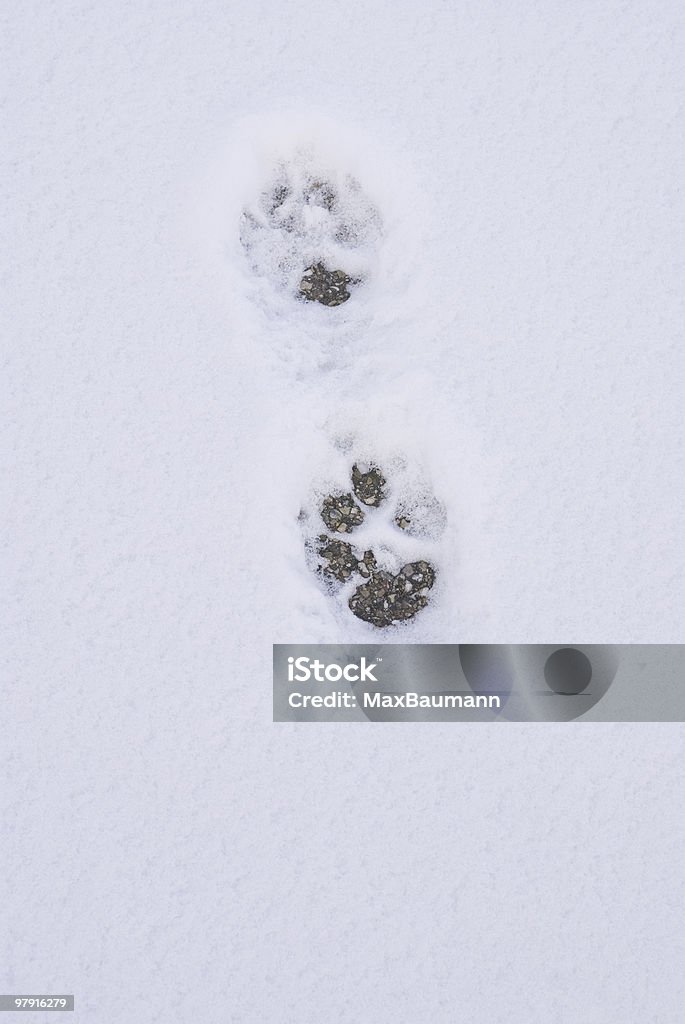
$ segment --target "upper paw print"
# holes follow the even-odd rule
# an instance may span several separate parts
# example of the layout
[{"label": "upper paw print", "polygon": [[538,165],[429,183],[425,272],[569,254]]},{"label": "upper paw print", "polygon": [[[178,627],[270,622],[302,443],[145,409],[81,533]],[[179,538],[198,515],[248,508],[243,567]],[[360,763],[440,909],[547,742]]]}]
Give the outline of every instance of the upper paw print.
[{"label": "upper paw print", "polygon": [[380,214],[353,176],[340,172],[320,174],[304,154],[296,154],[293,158],[279,166],[257,199],[243,210],[240,229],[241,243],[256,273],[287,289],[295,298],[332,308],[349,301],[355,287],[366,279],[381,232]]}]

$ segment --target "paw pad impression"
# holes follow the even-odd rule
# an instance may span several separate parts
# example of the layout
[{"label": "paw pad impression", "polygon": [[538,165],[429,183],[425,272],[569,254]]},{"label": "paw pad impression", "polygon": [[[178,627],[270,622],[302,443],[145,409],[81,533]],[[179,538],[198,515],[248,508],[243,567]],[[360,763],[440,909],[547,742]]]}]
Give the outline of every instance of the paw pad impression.
[{"label": "paw pad impression", "polygon": [[368,506],[378,506],[385,497],[384,490],[386,481],[378,467],[371,467],[364,473],[356,463],[352,470],[352,478],[354,493],[361,502]]},{"label": "paw pad impression", "polygon": [[350,298],[350,293],[347,286],[350,282],[350,278],[344,271],[338,270],[329,271],[322,263],[318,263],[306,270],[299,286],[299,294],[309,301],[316,301],[328,307],[334,307],[342,304]]},{"label": "paw pad impression", "polygon": [[321,509],[321,516],[326,526],[332,531],[343,533],[350,532],[364,521],[364,513],[359,509],[350,493],[330,495],[325,498]]},{"label": "paw pad impression", "polygon": [[376,572],[368,582],[358,587],[350,599],[349,606],[356,616],[378,627],[385,627],[393,622],[410,619],[428,603],[428,594],[435,581],[435,570],[425,561],[406,564],[395,577],[387,572]]}]

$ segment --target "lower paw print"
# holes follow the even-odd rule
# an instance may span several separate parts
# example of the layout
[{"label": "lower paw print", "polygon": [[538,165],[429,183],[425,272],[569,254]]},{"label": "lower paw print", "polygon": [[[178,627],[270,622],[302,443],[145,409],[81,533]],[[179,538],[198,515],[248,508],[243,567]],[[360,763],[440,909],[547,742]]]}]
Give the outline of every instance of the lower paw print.
[{"label": "lower paw print", "polygon": [[425,489],[403,490],[393,493],[382,470],[376,465],[355,463],[351,470],[351,490],[329,493],[320,497],[312,514],[320,519],[328,532],[308,537],[306,543],[311,567],[324,580],[329,591],[342,599],[354,616],[378,628],[384,628],[413,619],[429,602],[438,572],[426,552],[442,531],[445,520],[444,506]]}]

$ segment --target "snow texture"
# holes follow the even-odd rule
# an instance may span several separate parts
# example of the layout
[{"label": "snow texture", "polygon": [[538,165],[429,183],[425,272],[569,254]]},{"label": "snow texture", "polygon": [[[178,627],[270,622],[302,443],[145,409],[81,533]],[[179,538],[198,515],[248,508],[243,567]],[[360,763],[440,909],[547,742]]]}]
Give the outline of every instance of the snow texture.
[{"label": "snow texture", "polygon": [[[271,643],[362,641],[378,634],[322,588],[307,563],[302,515],[326,486],[343,486],[354,461],[379,463],[398,494],[435,495],[447,511],[443,533],[429,541],[440,574],[427,609],[382,639],[435,642],[682,643],[685,606],[683,356],[683,8],[674,2],[534,3],[286,2],[62,2],[6,8],[3,61],[3,474],[7,511],[3,560],[0,988],[6,992],[75,992],[75,1022],[173,1022],[593,1024],[675,1024],[682,1016],[682,726],[274,726],[271,722]],[[326,174],[343,193],[343,233],[323,207],[292,199],[296,230],[286,237],[263,198],[283,174],[298,183]],[[299,268],[322,254],[362,281],[335,310],[295,299]],[[401,541],[383,533],[390,561]]]}]

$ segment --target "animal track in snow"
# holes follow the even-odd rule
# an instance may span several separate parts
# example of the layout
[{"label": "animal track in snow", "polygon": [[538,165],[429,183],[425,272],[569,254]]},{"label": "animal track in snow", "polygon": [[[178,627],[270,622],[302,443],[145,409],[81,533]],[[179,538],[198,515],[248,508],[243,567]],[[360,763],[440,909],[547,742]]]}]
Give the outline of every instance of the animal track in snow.
[{"label": "animal track in snow", "polygon": [[299,150],[292,159],[278,164],[254,201],[246,205],[241,215],[240,238],[253,270],[257,275],[268,278],[280,290],[284,290],[302,301],[314,301],[329,307],[342,305],[371,272],[374,254],[381,236],[381,217],[353,174],[319,168],[313,156]]},{"label": "animal track in snow", "polygon": [[[442,532],[446,519],[444,507],[428,489],[409,488],[401,483],[396,489],[390,487],[382,469],[374,463],[362,464],[355,461],[350,472],[351,489],[319,493],[309,513],[303,512],[300,518],[307,524],[305,544],[311,568],[319,574],[332,596],[344,602],[355,616],[381,629],[414,618],[429,602],[437,573],[431,551]],[[322,521],[328,532],[313,536],[312,520],[316,517]]]}]

